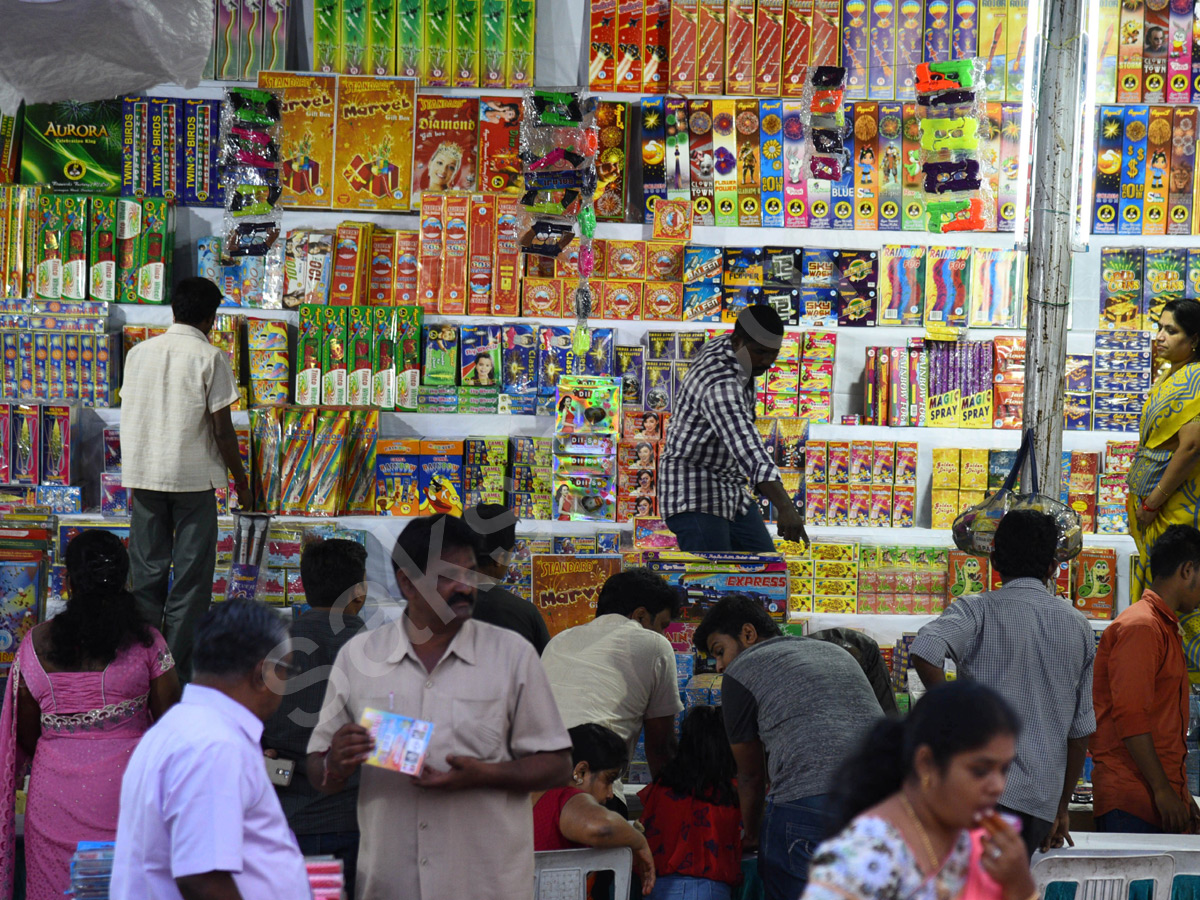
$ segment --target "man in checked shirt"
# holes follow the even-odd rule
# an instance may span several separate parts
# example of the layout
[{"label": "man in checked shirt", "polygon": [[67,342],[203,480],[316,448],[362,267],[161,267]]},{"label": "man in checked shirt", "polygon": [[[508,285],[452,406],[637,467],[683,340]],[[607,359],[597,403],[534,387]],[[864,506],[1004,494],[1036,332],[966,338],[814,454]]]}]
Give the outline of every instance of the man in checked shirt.
[{"label": "man in checked shirt", "polygon": [[1095,641],[1089,621],[1068,602],[1056,596],[1046,585],[1057,573],[1058,526],[1053,517],[1033,509],[1008,511],[996,528],[991,563],[1002,579],[1002,588],[954,601],[939,618],[921,628],[909,651],[922,682],[929,688],[943,680],[943,662],[948,655],[956,659],[959,676],[976,679],[1001,694],[1018,713],[1023,724],[999,809],[1018,815],[1022,823],[1021,835],[1030,854],[1070,842],[1068,804],[1084,764],[1089,738],[1096,729],[1092,690]]},{"label": "man in checked shirt", "polygon": [[782,485],[781,475],[755,427],[755,379],[765,375],[777,358],[784,333],[783,323],[772,307],[753,304],[738,315],[733,333],[709,340],[691,367],[677,399],[659,466],[659,493],[663,517],[684,551],[772,552],[774,546],[749,486],[775,506],[778,533],[787,540],[807,540],[803,517]]}]

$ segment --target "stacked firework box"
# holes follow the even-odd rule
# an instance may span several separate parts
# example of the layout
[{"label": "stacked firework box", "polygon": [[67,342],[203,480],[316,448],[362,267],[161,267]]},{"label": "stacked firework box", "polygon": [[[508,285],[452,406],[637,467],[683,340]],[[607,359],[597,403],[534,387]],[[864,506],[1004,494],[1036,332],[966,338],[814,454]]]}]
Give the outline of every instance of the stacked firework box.
[{"label": "stacked firework box", "polygon": [[117,339],[107,333],[108,303],[85,301],[66,306],[56,301],[30,301],[10,299],[0,301],[0,344],[4,351],[0,395],[7,400],[54,401],[77,402],[85,406],[106,407],[114,403],[114,374],[112,353]]},{"label": "stacked firework box", "polygon": [[52,194],[34,186],[0,185],[0,279],[5,297],[53,301],[83,301],[143,303],[169,303],[169,286],[172,278],[174,238],[174,209],[167,200],[63,194]]},{"label": "stacked firework box", "polygon": [[529,88],[534,84],[534,37],[536,4],[531,0],[376,0],[356,4],[345,0],[316,0],[313,40],[313,68],[321,72],[340,72],[351,75],[403,76],[418,79],[424,87]]},{"label": "stacked firework box", "polygon": [[1094,6],[1098,34],[1096,88],[1097,103],[1153,103],[1183,104],[1200,100],[1200,88],[1195,83],[1194,0],[1173,0],[1169,3],[1120,3],[1115,0],[1102,0]]},{"label": "stacked firework box", "polygon": [[915,526],[916,504],[917,446],[915,442],[866,441],[808,441],[806,456],[805,480],[808,521],[816,525],[853,526],[869,525],[879,527],[911,528]]},{"label": "stacked firework box", "polygon": [[858,612],[869,614],[899,614],[936,615],[943,610],[945,603],[949,551],[946,547],[869,546],[860,547],[858,586]]},{"label": "stacked firework box", "polygon": [[589,20],[589,87],[596,91],[626,91],[634,93],[724,94],[734,96],[800,97],[810,65],[846,66],[853,99],[915,100],[916,64],[979,57],[985,62],[984,89],[987,100],[1022,101],[1028,33],[1028,0],[983,0],[982,4],[957,5],[940,0],[916,0],[899,4],[878,0],[631,0],[593,0]]},{"label": "stacked firework box", "polygon": [[122,98],[122,166],[120,192],[125,197],[165,199],[182,206],[223,207],[224,197],[219,177],[220,117],[221,101],[135,95]]},{"label": "stacked firework box", "polygon": [[1196,205],[1195,191],[1200,182],[1195,176],[1198,112],[1195,106],[1103,106],[1097,111],[1096,158],[1091,232],[1098,235],[1195,235],[1200,224],[1193,212]]}]

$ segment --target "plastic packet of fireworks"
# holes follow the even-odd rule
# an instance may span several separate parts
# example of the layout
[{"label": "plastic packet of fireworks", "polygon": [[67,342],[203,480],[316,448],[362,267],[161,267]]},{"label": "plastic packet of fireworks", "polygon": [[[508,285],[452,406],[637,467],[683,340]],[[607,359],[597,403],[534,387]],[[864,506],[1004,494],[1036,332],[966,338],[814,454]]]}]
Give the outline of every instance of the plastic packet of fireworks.
[{"label": "plastic packet of fireworks", "polygon": [[521,204],[530,212],[537,214],[566,216],[573,217],[577,215],[582,208],[582,197],[580,191],[575,189],[566,190],[526,191],[521,198]]},{"label": "plastic packet of fireworks", "polygon": [[975,92],[977,87],[982,85],[982,76],[986,68],[985,61],[976,57],[940,62],[919,63],[915,69],[917,98],[930,97],[947,92]]},{"label": "plastic packet of fireworks", "polygon": [[282,209],[277,205],[281,192],[278,171],[247,166],[225,167],[222,172],[225,206],[225,254],[230,257],[249,256],[265,256],[271,251],[280,236],[282,223]]},{"label": "plastic packet of fireworks", "polygon": [[250,166],[267,169],[278,168],[280,159],[281,119],[281,108],[278,96],[269,90],[249,88],[230,88],[225,90],[225,99],[221,108],[221,140],[219,161],[222,166]]},{"label": "plastic packet of fireworks", "polygon": [[272,515],[267,514],[234,512],[233,550],[226,590],[226,600],[255,600],[264,568],[263,564]]},{"label": "plastic packet of fireworks", "polygon": [[845,68],[837,66],[812,66],[800,99],[800,128],[804,137],[802,168],[813,178],[829,181],[838,181],[850,163],[844,140],[845,116],[844,94]]},{"label": "plastic packet of fireworks", "polygon": [[576,235],[574,222],[566,218],[535,214],[527,210],[522,210],[518,216],[517,230],[519,243],[522,252],[552,258],[556,258],[564,252]]},{"label": "plastic packet of fireworks", "polygon": [[597,179],[594,167],[587,165],[576,169],[554,170],[545,169],[537,170],[526,170],[524,177],[524,187],[530,192],[574,189],[584,196],[589,198],[594,195]]}]

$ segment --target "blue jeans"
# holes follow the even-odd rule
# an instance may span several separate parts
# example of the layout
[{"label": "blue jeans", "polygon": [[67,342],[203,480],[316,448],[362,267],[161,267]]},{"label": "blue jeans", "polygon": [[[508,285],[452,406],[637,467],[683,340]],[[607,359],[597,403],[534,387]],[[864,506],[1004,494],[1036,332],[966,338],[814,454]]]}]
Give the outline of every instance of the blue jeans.
[{"label": "blue jeans", "polygon": [[652,892],[647,896],[645,900],[731,900],[733,890],[729,884],[710,879],[677,875],[665,875],[657,878]]},{"label": "blue jeans", "polygon": [[316,834],[296,835],[298,846],[303,856],[332,856],[343,862],[344,874],[345,897],[354,898],[357,861],[359,851],[360,831],[351,832],[333,832]]},{"label": "blue jeans", "polygon": [[679,513],[666,518],[666,524],[676,536],[680,550],[687,552],[774,552],[774,544],[757,507],[752,507],[748,512],[731,520],[711,514],[696,512]]},{"label": "blue jeans", "polygon": [[803,894],[807,881],[808,866],[816,846],[827,837],[829,826],[828,795],[817,795],[782,803],[768,799],[761,831],[758,859],[758,873],[763,882],[766,900],[795,900]]},{"label": "blue jeans", "polygon": [[1163,834],[1162,829],[1143,819],[1125,811],[1116,809],[1094,818],[1097,832],[1148,834]]}]

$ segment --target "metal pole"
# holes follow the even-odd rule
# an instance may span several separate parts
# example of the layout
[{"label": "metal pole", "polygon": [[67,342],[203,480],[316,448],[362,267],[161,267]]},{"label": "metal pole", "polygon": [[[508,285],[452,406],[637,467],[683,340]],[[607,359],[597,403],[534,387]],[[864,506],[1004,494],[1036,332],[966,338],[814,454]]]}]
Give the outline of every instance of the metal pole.
[{"label": "metal pole", "polygon": [[1033,186],[1030,216],[1026,349],[1027,362],[1023,414],[1025,427],[1034,429],[1034,448],[1041,493],[1057,499],[1060,487],[1062,433],[1064,426],[1063,392],[1072,265],[1071,232],[1073,225],[1075,170],[1074,149],[1081,124],[1080,91],[1081,66],[1082,0],[1045,0],[1041,31],[1040,76],[1036,86],[1037,98]]}]

